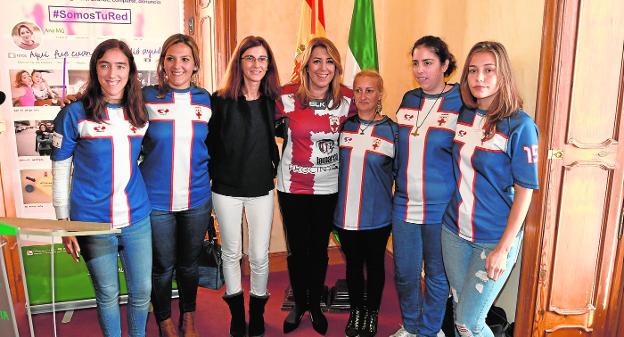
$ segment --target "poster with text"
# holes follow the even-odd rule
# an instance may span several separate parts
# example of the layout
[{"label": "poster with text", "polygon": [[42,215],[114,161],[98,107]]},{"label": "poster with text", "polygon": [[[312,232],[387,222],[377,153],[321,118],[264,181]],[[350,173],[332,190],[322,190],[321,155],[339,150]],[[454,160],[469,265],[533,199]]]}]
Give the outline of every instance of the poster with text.
[{"label": "poster with text", "polygon": [[88,67],[92,50],[102,41],[112,38],[123,40],[132,48],[142,85],[152,85],[157,81],[156,70],[161,45],[168,36],[182,31],[182,0],[22,0],[3,2],[0,20],[0,88],[7,96],[6,102],[0,106],[0,118],[4,120],[7,127],[8,144],[2,144],[10,159],[9,163],[3,161],[3,170],[10,170],[9,183],[14,194],[17,217],[55,218],[51,200],[51,135],[54,131],[53,121],[60,110],[61,101],[66,97],[78,93],[89,81]]}]

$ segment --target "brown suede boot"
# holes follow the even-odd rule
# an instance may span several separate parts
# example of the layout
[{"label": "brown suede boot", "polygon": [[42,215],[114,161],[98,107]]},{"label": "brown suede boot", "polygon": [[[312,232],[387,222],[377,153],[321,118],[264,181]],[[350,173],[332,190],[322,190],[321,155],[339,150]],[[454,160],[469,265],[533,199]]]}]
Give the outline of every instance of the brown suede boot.
[{"label": "brown suede boot", "polygon": [[160,337],[179,337],[174,324],[171,318],[162,321],[158,323],[159,327],[160,335]]},{"label": "brown suede boot", "polygon": [[199,337],[199,335],[196,330],[194,326],[194,312],[184,312],[180,320],[180,331],[183,337]]}]

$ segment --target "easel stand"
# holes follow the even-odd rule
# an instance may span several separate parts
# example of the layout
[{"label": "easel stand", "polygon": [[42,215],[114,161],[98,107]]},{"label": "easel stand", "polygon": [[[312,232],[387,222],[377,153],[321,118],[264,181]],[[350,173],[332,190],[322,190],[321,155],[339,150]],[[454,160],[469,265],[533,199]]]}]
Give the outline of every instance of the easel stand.
[{"label": "easel stand", "polygon": [[51,220],[18,218],[0,218],[0,225],[6,225],[14,227],[17,241],[23,283],[26,303],[25,309],[27,314],[30,332],[31,337],[35,337],[32,319],[32,313],[23,260],[22,249],[21,234],[50,237],[50,249],[51,303],[54,336],[57,336],[55,299],[55,260],[54,243],[56,239],[71,236],[83,236],[114,233],[119,233],[120,229],[113,229],[111,225],[106,223],[81,222],[77,221],[61,220]]}]

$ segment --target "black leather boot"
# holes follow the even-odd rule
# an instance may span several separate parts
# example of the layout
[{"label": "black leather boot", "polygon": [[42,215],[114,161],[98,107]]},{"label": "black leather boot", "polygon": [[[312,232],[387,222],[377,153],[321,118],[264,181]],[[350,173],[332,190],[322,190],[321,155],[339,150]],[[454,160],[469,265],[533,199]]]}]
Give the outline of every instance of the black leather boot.
[{"label": "black leather boot", "polygon": [[268,301],[269,295],[261,296],[257,296],[250,293],[249,314],[249,322],[248,333],[249,337],[260,337],[264,336],[265,330],[264,313],[266,302]]}]

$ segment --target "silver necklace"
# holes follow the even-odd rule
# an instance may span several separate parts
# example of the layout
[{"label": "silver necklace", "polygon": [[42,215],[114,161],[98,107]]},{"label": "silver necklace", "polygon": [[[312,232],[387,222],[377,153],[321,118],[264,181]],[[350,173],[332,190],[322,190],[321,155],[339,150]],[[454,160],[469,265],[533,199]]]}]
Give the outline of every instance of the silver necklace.
[{"label": "silver necklace", "polygon": [[[446,85],[446,81],[443,88],[436,98],[434,102],[429,109],[427,113],[424,117],[422,121],[419,120],[420,110],[418,110],[415,124],[415,128],[413,132],[412,133],[413,136],[419,136],[419,130],[425,122],[432,111],[433,107],[434,107],[441,96],[445,89],[447,84]],[[425,94],[423,89],[423,95]],[[423,99],[427,99],[424,96]]]}]

